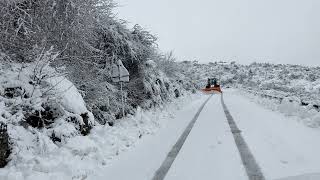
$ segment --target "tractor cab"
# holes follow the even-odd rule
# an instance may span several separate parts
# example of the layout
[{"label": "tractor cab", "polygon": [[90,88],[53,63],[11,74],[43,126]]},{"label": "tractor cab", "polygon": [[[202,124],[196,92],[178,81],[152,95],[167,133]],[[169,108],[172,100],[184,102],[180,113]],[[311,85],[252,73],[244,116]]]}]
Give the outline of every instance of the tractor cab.
[{"label": "tractor cab", "polygon": [[220,85],[219,86],[216,78],[208,78],[208,79],[207,83],[206,88],[215,87],[219,87]]}]

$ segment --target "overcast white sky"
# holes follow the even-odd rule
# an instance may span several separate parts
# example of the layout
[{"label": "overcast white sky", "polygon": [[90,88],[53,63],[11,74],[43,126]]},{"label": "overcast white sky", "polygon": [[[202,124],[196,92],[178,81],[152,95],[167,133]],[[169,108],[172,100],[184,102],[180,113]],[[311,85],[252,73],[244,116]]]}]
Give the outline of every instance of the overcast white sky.
[{"label": "overcast white sky", "polygon": [[218,60],[235,61],[246,64],[254,61],[261,62],[267,62],[296,64],[315,65],[320,65],[320,0],[116,0],[121,6],[117,9],[118,17],[129,21],[133,25],[138,23],[158,36],[160,49],[164,51],[173,50],[176,56],[179,60],[198,60],[201,62],[208,62]]}]

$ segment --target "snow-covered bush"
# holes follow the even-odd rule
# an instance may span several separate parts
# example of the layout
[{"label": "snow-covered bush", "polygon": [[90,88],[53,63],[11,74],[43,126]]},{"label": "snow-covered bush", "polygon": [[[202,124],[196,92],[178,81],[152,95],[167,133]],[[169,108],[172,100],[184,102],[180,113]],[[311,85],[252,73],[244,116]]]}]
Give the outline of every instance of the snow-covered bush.
[{"label": "snow-covered bush", "polygon": [[[164,80],[160,79],[166,76],[175,77],[180,75],[175,69],[172,53],[165,57],[159,51],[156,42],[157,38],[137,24],[131,29],[127,28],[126,23],[112,15],[112,10],[115,4],[112,0],[67,0],[63,1],[57,0],[45,0],[41,1],[27,0],[0,1],[0,14],[7,14],[0,18],[0,40],[0,51],[5,53],[15,62],[22,62],[26,63],[35,61],[43,48],[53,47],[60,52],[52,66],[56,68],[65,67],[66,76],[80,91],[89,109],[100,124],[111,123],[122,117],[121,108],[119,85],[112,83],[110,73],[112,63],[121,60],[130,73],[130,82],[124,85],[125,105],[125,114],[133,114],[137,106],[146,107],[158,105],[168,99],[169,94],[178,91],[182,94],[184,87],[194,91],[192,84],[178,83],[184,77]],[[158,67],[156,73],[160,78],[151,76],[147,62],[163,62],[167,61]],[[31,119],[35,116],[31,114]],[[162,70],[165,74],[161,75]]]},{"label": "snow-covered bush", "polygon": [[16,61],[22,62],[33,61],[33,59],[27,57],[35,45],[41,45],[46,47],[55,46],[59,51],[63,51],[65,56],[73,56],[92,55],[91,51],[96,52],[100,52],[91,43],[96,38],[95,29],[94,27],[98,27],[101,21],[105,21],[112,15],[111,10],[114,6],[113,1],[109,0],[102,1],[98,0],[66,0],[62,1],[58,0],[2,0],[0,3],[0,12],[3,16],[0,17],[0,40],[1,38],[0,46],[1,50],[11,56]]},{"label": "snow-covered bush", "polygon": [[23,146],[28,146],[28,142],[18,142],[27,140],[24,136],[30,133],[40,133],[46,138],[51,139],[56,142],[64,143],[69,138],[80,134],[87,135],[94,124],[94,119],[92,113],[87,110],[85,103],[75,86],[62,75],[48,65],[57,57],[57,53],[53,52],[53,49],[43,50],[34,63],[26,63],[22,64],[10,63],[0,63],[0,117],[1,124],[0,143],[6,141],[1,139],[5,134],[2,127],[8,127],[7,129],[12,148],[12,154],[10,159],[16,159],[22,145]]},{"label": "snow-covered bush", "polygon": [[172,51],[164,55],[160,56],[156,62],[158,67],[169,77],[173,77],[177,75],[178,67],[176,65],[176,58],[174,56]]}]

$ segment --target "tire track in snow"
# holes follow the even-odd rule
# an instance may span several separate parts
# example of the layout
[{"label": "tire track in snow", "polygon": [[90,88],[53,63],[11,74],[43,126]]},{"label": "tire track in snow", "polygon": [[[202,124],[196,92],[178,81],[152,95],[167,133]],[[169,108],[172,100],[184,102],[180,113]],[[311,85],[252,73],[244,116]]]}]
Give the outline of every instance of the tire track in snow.
[{"label": "tire track in snow", "polygon": [[232,133],[239,152],[242,160],[242,162],[246,170],[249,180],[265,180],[265,178],[261,170],[249,148],[241,134],[241,131],[237,126],[227,107],[224,102],[223,95],[222,93],[221,95],[221,102],[227,119]]},{"label": "tire track in snow", "polygon": [[170,152],[168,153],[166,158],[160,167],[156,172],[153,177],[152,180],[163,180],[168,172],[170,168],[178,154],[187,138],[191,131],[200,114],[204,107],[210,99],[212,96],[211,94],[210,97],[202,104],[197,112],[182,134],[179,138],[176,143],[172,148]]}]

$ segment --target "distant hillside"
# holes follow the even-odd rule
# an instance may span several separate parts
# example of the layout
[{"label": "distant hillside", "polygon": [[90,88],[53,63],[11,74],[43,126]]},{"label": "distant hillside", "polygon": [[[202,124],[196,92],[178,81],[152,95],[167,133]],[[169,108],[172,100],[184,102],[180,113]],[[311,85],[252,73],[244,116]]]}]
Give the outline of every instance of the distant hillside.
[{"label": "distant hillside", "polygon": [[178,63],[180,71],[179,72],[184,76],[186,81],[194,83],[198,86],[203,87],[206,82],[206,78],[211,77],[216,77],[220,79],[223,89],[229,86],[255,90],[262,92],[267,92],[275,95],[288,96],[296,96],[302,101],[309,103],[320,104],[320,67],[307,67],[298,65],[261,63],[253,63],[249,65],[242,65],[234,63],[222,63],[217,62],[205,64],[201,64],[195,61],[186,61]]}]

